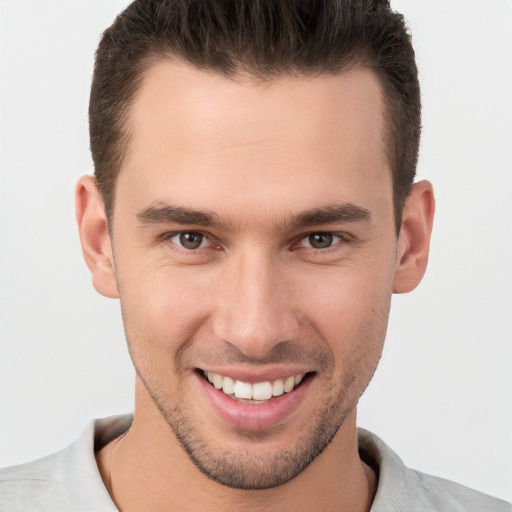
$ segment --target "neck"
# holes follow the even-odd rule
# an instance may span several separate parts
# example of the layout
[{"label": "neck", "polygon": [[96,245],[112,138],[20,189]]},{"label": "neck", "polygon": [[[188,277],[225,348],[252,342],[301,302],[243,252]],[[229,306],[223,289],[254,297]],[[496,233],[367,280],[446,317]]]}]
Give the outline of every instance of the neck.
[{"label": "neck", "polygon": [[192,462],[172,433],[158,411],[154,410],[149,414],[135,414],[133,424],[129,431],[106,446],[98,453],[98,465],[106,486],[118,509],[123,512],[151,510],[156,511],[174,509],[186,511],[200,509],[205,512],[252,510],[279,511],[285,510],[312,511],[364,512],[370,509],[376,489],[376,478],[374,472],[359,459],[354,411],[348,416],[334,439],[320,455],[298,476],[285,484],[274,488],[261,490],[242,490],[226,487],[205,476]]}]

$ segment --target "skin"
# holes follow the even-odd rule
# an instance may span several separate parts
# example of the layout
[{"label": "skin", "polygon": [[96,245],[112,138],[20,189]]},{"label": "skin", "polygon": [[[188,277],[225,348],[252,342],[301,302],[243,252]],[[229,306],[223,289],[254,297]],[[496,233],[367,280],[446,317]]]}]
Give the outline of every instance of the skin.
[{"label": "skin", "polygon": [[[416,183],[406,204],[399,238],[394,229],[391,174],[384,152],[384,111],[380,83],[371,70],[359,69],[333,76],[302,77],[285,76],[263,84],[246,79],[231,80],[178,63],[164,62],[151,66],[135,101],[129,124],[131,135],[128,154],[118,180],[110,240],[103,205],[92,177],[82,177],[77,188],[77,216],[84,255],[97,290],[105,296],[120,298],[129,350],[137,372],[134,424],[125,436],[101,450],[96,458],[107,488],[120,510],[226,510],[369,511],[376,486],[376,475],[357,456],[356,404],[375,371],[383,347],[392,292],[409,292],[420,282],[426,268],[434,208],[432,188],[428,182]],[[275,425],[259,428],[257,416],[251,428],[237,428],[220,417],[204,388],[201,370],[262,380],[261,376],[310,372],[308,384],[298,405]],[[205,227],[202,216],[178,220],[167,214],[177,208],[210,213],[216,222]],[[198,250],[180,246],[180,232],[204,237]],[[310,245],[312,233],[333,233],[332,244],[319,249]],[[317,213],[335,208],[339,215],[329,221]]]}]

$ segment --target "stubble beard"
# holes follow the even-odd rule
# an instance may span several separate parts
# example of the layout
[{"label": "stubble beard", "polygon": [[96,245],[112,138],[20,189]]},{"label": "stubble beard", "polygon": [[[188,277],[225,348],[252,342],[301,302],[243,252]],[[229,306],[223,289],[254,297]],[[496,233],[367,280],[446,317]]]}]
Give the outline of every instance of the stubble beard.
[{"label": "stubble beard", "polygon": [[[359,399],[374,373],[379,358],[371,366],[364,369],[357,363],[354,372],[344,375],[339,385],[332,384],[325,392],[327,397],[313,424],[307,425],[300,429],[303,433],[296,441],[292,449],[285,449],[269,452],[263,449],[266,434],[239,430],[239,441],[244,441],[248,448],[228,449],[215,449],[196,428],[194,419],[189,413],[183,394],[178,390],[179,401],[171,406],[169,400],[162,400],[162,394],[158,392],[137,372],[154,404],[194,465],[205,475],[219,484],[235,489],[246,490],[257,490],[268,489],[282,485],[296,477],[308,467],[326,448],[333,439],[349,414],[356,406]],[[357,372],[361,369],[366,378],[362,381],[362,374]]]},{"label": "stubble beard", "polygon": [[[169,371],[169,367],[157,368],[163,361],[148,360],[146,349],[151,344],[142,332],[130,329],[124,314],[125,332],[131,357],[137,374],[152,401],[170,429],[170,435],[177,439],[193,464],[205,475],[219,484],[235,489],[246,490],[257,490],[268,489],[282,485],[298,476],[327,448],[348,416],[354,409],[374,374],[380,359],[387,325],[389,308],[380,312],[380,322],[373,323],[373,328],[362,331],[358,340],[353,345],[344,362],[346,372],[335,376],[335,362],[332,354],[319,346],[309,349],[285,343],[280,345],[261,363],[293,361],[305,363],[314,362],[311,367],[321,368],[314,380],[319,379],[324,401],[309,417],[306,424],[300,425],[300,434],[291,448],[271,451],[265,448],[266,433],[238,430],[238,448],[224,448],[209,441],[198,426],[202,423],[188,401],[190,397],[184,392],[183,378],[177,379],[180,383],[171,395],[163,383],[158,381],[158,376]],[[174,370],[183,376],[183,369],[190,367],[189,361],[201,360],[203,353],[185,356],[182,352],[176,356]],[[213,350],[222,362],[234,362],[234,358],[224,357],[219,350]],[[238,355],[241,361],[246,357]]]}]

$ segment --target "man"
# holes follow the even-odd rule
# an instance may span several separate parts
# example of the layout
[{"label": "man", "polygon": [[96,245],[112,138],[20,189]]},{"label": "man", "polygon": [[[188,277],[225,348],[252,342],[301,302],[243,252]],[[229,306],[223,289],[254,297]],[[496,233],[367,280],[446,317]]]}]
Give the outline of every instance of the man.
[{"label": "man", "polygon": [[414,290],[425,272],[434,208],[432,186],[427,182],[413,183],[419,140],[420,106],[414,54],[402,20],[382,2],[222,2],[134,1],[104,35],[98,51],[90,105],[91,144],[96,176],[81,178],[77,188],[77,217],[84,255],[97,290],[107,297],[120,297],[128,345],[137,374],[135,417],[101,420],[69,449],[41,461],[4,471],[0,485],[3,510],[274,510],[510,510],[507,504],[454,484],[406,469],[396,455],[371,433],[356,430],[356,404],[375,370],[384,341],[391,294]]}]

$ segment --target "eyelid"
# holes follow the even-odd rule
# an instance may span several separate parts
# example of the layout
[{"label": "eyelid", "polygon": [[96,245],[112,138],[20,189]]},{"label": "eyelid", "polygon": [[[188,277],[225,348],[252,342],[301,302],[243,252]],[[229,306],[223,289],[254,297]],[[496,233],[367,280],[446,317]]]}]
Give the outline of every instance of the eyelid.
[{"label": "eyelid", "polygon": [[[316,230],[303,234],[302,234],[295,239],[297,241],[293,244],[293,248],[299,248],[304,247],[307,249],[311,249],[315,251],[320,251],[325,252],[337,246],[341,243],[349,243],[353,241],[353,237],[345,232],[336,232],[325,230]],[[313,235],[319,235],[317,234],[328,235],[339,239],[327,248],[315,248],[309,245],[303,245],[302,242],[307,241],[308,238]]]},{"label": "eyelid", "polygon": [[[200,233],[192,232],[183,232],[177,234],[170,238],[171,242],[183,249],[187,251],[191,251],[195,252],[211,245],[211,241],[205,236]],[[180,239],[184,234],[197,236],[201,237],[200,241],[198,246],[193,248],[188,248],[183,246]],[[175,242],[174,239],[178,239]]]},{"label": "eyelid", "polygon": [[[203,231],[195,229],[180,229],[182,230],[170,231],[164,233],[158,237],[160,242],[169,242],[177,248],[177,249],[186,253],[191,253],[198,252],[202,249],[205,249],[212,246],[219,246],[216,244],[212,235]],[[195,249],[188,249],[182,246],[178,243],[173,241],[173,238],[186,233],[191,233],[203,236],[205,240],[209,241],[207,245],[202,247],[201,246]]]},{"label": "eyelid", "polygon": [[[187,253],[193,253],[212,246],[220,249],[220,244],[212,234],[197,229],[180,229],[182,230],[169,231],[164,233],[158,237],[159,242],[171,242],[177,249]],[[354,237],[346,232],[336,232],[325,230],[314,230],[295,237],[291,244],[291,249],[299,248],[303,247],[310,250],[325,252],[337,246],[341,243],[350,243],[354,241]],[[196,248],[198,249],[188,249],[182,246],[178,243],[172,241],[172,238],[185,233],[194,233],[203,236],[208,242],[207,246]],[[323,249],[318,249],[310,246],[302,245],[301,242],[306,241],[308,237],[317,234],[327,234],[340,239],[328,247]]]}]

